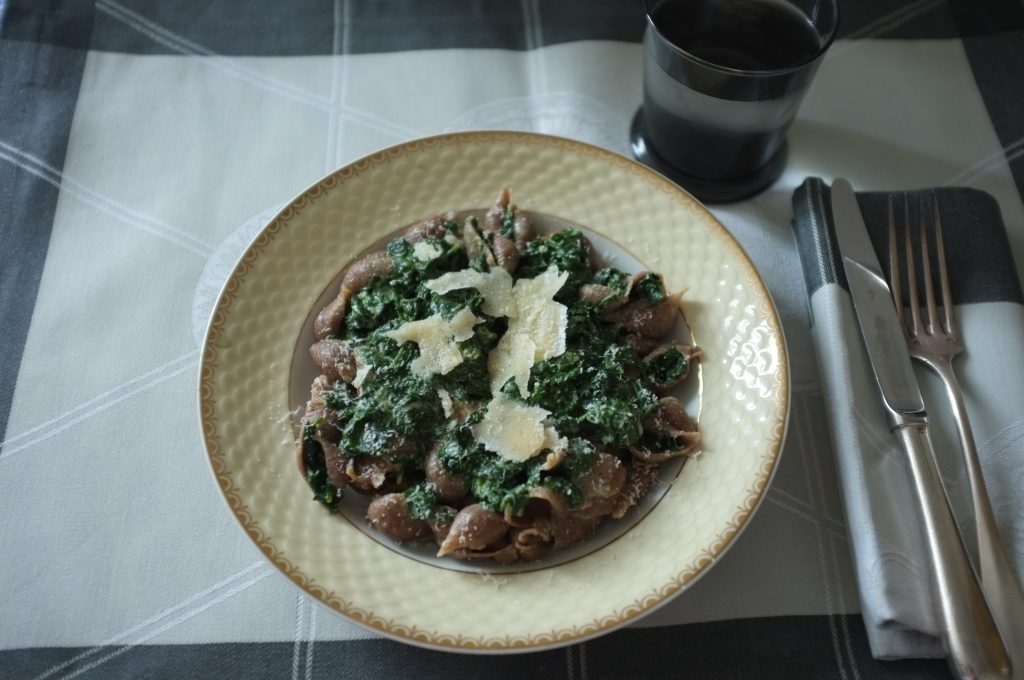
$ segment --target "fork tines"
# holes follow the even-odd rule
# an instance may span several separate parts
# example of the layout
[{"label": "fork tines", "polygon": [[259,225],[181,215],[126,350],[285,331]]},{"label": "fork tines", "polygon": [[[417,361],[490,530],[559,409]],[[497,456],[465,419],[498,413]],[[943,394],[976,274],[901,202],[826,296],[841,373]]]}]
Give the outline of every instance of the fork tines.
[{"label": "fork tines", "polygon": [[[897,310],[897,314],[909,337],[913,338],[923,333],[933,335],[938,333],[955,334],[952,298],[946,261],[940,213],[936,196],[931,193],[931,211],[926,209],[926,202],[923,196],[918,198],[919,235],[922,281],[918,281],[916,262],[910,224],[910,210],[907,194],[903,195],[903,235],[908,301],[904,302],[903,289],[903,277],[900,262],[896,220],[893,196],[889,196],[888,202],[890,287]],[[940,318],[933,277],[933,266],[936,270],[940,290],[942,314]],[[935,257],[931,256],[929,245],[929,231],[927,214],[931,212],[932,236],[935,242]],[[922,318],[919,288],[923,284],[927,319]],[[904,303],[910,308],[909,324],[905,316]]]}]

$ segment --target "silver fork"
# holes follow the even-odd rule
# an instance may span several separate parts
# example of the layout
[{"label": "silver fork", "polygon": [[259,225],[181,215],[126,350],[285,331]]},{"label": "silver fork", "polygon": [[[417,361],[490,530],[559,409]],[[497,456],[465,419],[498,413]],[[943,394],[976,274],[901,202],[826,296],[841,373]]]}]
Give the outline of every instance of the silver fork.
[{"label": "silver fork", "polygon": [[[957,427],[975,515],[978,555],[976,567],[982,589],[1013,666],[1011,677],[1024,677],[1024,597],[999,535],[981,469],[968,416],[957,379],[953,370],[953,358],[964,351],[955,322],[938,205],[933,193],[931,202],[936,255],[933,261],[930,253],[923,200],[920,206],[919,230],[926,318],[922,318],[922,309],[919,298],[907,203],[904,198],[904,235],[910,318],[906,319],[904,313],[893,201],[890,195],[888,206],[889,232],[890,284],[898,315],[904,327],[911,356],[931,368],[943,381]],[[937,268],[942,300],[940,317],[933,284],[932,268]]]}]

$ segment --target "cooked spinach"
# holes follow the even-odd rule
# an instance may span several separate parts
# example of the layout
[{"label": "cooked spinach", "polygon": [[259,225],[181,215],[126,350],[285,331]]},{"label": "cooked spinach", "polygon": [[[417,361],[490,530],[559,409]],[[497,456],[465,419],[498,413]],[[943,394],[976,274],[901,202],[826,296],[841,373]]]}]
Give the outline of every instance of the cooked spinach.
[{"label": "cooked spinach", "polygon": [[503,214],[499,233],[510,240],[514,238],[514,230],[515,210],[514,206],[510,204],[506,208]]},{"label": "cooked spinach", "polygon": [[[555,429],[562,435],[575,434],[578,430],[578,423],[585,394],[580,388],[586,383],[585,368],[580,352],[567,351],[561,355],[544,361],[534,366],[531,372],[529,402],[551,411]],[[518,396],[517,389],[513,396]]]},{"label": "cooked spinach", "polygon": [[447,390],[453,400],[463,402],[486,401],[491,398],[490,379],[488,368],[488,354],[494,347],[506,327],[505,319],[490,319],[488,316],[485,322],[476,326],[472,337],[460,343],[459,348],[463,358],[462,362],[446,375],[434,377],[438,386]]},{"label": "cooked spinach", "polygon": [[603,347],[610,345],[616,340],[619,330],[617,326],[606,321],[601,317],[601,306],[580,301],[568,308],[568,321],[566,334],[568,346]]},{"label": "cooked spinach", "polygon": [[460,242],[452,243],[439,239],[429,238],[425,241],[442,251],[436,258],[425,261],[415,258],[413,246],[400,237],[389,242],[386,251],[395,266],[387,276],[373,276],[367,285],[350,299],[344,322],[344,337],[351,342],[363,342],[374,330],[394,328],[407,321],[424,318],[438,312],[449,318],[467,304],[475,309],[482,303],[482,297],[473,289],[453,291],[440,296],[420,284],[446,273],[464,268],[467,262],[465,252]]},{"label": "cooked spinach", "polygon": [[634,287],[635,291],[643,298],[653,305],[663,301],[666,297],[666,292],[662,278],[659,274],[653,273],[648,273],[636,283]]},{"label": "cooked spinach", "polygon": [[[484,300],[483,296],[474,288],[452,290],[442,295],[432,293],[429,299],[426,316],[441,314],[445,319],[450,319],[464,308],[468,307],[477,313]],[[408,319],[423,318],[420,316],[415,316]]]},{"label": "cooked spinach", "polygon": [[581,285],[591,282],[593,275],[590,266],[590,255],[582,234],[578,229],[567,227],[545,238],[536,238],[528,243],[522,252],[515,278],[532,278],[541,274],[554,264],[560,272],[568,272],[568,279],[554,299],[571,306],[576,300]]},{"label": "cooked spinach", "polygon": [[587,440],[579,437],[575,437],[569,440],[567,454],[566,465],[573,476],[577,476],[586,473],[593,465],[598,452],[595,446]]},{"label": "cooked spinach", "polygon": [[510,511],[515,515],[521,514],[527,502],[530,491],[541,485],[547,486],[563,494],[572,505],[582,502],[582,495],[567,475],[568,471],[562,468],[551,471],[541,470],[546,458],[541,455],[524,462],[512,461],[488,451],[474,439],[469,427],[464,425],[451,429],[438,449],[438,457],[446,469],[459,473],[470,489],[472,494],[480,504],[496,512]]},{"label": "cooked spinach", "polygon": [[621,295],[627,293],[629,285],[629,276],[620,270],[614,267],[606,267],[595,272],[593,278],[593,283],[609,287]]},{"label": "cooked spinach", "polygon": [[542,485],[562,495],[569,503],[571,507],[578,507],[586,500],[581,490],[571,481],[565,477],[556,475],[545,476],[541,481]]},{"label": "cooked spinach", "polygon": [[[437,376],[427,379],[412,374],[408,365],[420,354],[416,343],[399,344],[383,335],[404,323],[437,314],[450,318],[466,306],[478,313],[484,297],[474,288],[454,290],[444,294],[436,294],[422,284],[447,272],[466,268],[467,262],[462,243],[430,238],[426,241],[442,252],[436,258],[425,261],[415,257],[413,246],[399,237],[388,244],[387,252],[395,267],[387,276],[373,277],[366,287],[351,299],[345,320],[345,336],[356,347],[363,361],[372,367],[372,378],[365,382],[359,397],[348,387],[337,387],[328,397],[328,405],[337,411],[342,427],[341,448],[351,454],[385,455],[409,469],[422,468],[421,458],[443,426],[444,416],[437,394],[437,387],[446,387],[455,399],[467,401],[489,396],[489,379],[487,375],[487,352],[498,339],[493,323],[483,324],[474,336],[460,345],[466,360],[447,376]],[[457,233],[458,226],[449,220],[444,227],[450,233]]]},{"label": "cooked spinach", "polygon": [[583,429],[591,434],[600,444],[615,446],[628,446],[636,443],[643,432],[640,420],[642,416],[627,401],[608,396],[598,395],[586,403],[582,420],[588,426]]},{"label": "cooked spinach", "polygon": [[647,376],[655,383],[664,385],[671,383],[678,379],[688,370],[689,358],[674,347],[670,347],[662,354],[646,362],[646,367]]},{"label": "cooked spinach", "polygon": [[319,422],[309,422],[304,424],[302,435],[302,456],[303,464],[306,470],[306,481],[314,492],[313,499],[327,506],[332,512],[336,512],[337,501],[341,499],[341,492],[332,484],[327,476],[323,449],[321,445],[315,438]]},{"label": "cooked spinach", "polygon": [[531,393],[529,401],[550,411],[559,434],[581,436],[607,446],[626,447],[636,444],[642,432],[642,419],[657,405],[657,397],[645,381],[636,379],[640,374],[640,360],[634,351],[623,345],[613,344],[603,347],[598,343],[591,343],[573,352],[568,352],[538,364],[531,373]]},{"label": "cooked spinach", "polygon": [[413,343],[399,344],[383,335],[373,334],[368,341],[358,349],[366,362],[372,366],[373,377],[364,383],[361,394],[356,398],[347,391],[332,390],[326,402],[338,412],[339,420],[344,423],[340,445],[344,451],[355,454],[385,455],[395,462],[405,462],[410,457],[416,459],[436,437],[436,432],[445,418],[431,380],[413,374],[408,366],[418,355],[418,347]]},{"label": "cooked spinach", "polygon": [[432,519],[435,514],[435,509],[439,500],[439,494],[434,484],[429,482],[422,482],[412,486],[404,492],[410,515],[413,519],[422,520]]},{"label": "cooked spinach", "polygon": [[[518,488],[525,474],[525,464],[507,460],[487,450],[475,440],[468,425],[451,429],[438,450],[438,457],[445,468],[460,475],[477,501],[486,507],[497,512],[502,512],[507,507],[515,508],[520,504]],[[525,494],[521,501],[525,504]]]},{"label": "cooked spinach", "polygon": [[645,431],[639,442],[638,448],[646,451],[659,452],[679,450],[683,447],[683,442],[681,438],[673,435],[667,429],[662,429],[655,433]]},{"label": "cooked spinach", "polygon": [[[592,272],[588,245],[579,230],[568,227],[545,238],[532,239],[523,249],[513,279],[534,278],[553,266],[570,276],[554,298],[568,307],[567,351],[531,367],[529,403],[551,411],[550,423],[568,442],[564,464],[544,471],[545,451],[524,462],[509,460],[485,449],[474,437],[470,427],[484,417],[483,405],[492,397],[487,358],[509,326],[507,319],[489,317],[480,310],[485,298],[474,288],[456,289],[440,296],[422,284],[445,273],[471,267],[486,271],[484,261],[470,262],[460,239],[426,239],[442,253],[428,262],[416,258],[413,246],[399,237],[386,246],[394,268],[385,276],[374,276],[349,302],[342,333],[371,372],[359,389],[338,380],[324,395],[325,404],[336,412],[341,431],[339,447],[347,455],[381,455],[400,465],[400,480],[422,480],[426,454],[435,448],[443,467],[462,476],[475,501],[494,511],[521,514],[532,490],[542,485],[562,495],[574,507],[585,500],[575,481],[592,467],[599,451],[620,452],[634,446],[649,448],[671,443],[668,433],[644,433],[643,420],[658,404],[651,384],[670,382],[687,370],[687,357],[674,348],[646,364],[623,341],[621,327],[603,317],[606,302],[629,291],[630,276],[611,266]],[[399,344],[384,335],[404,323],[437,314],[450,318],[468,306],[480,320],[472,337],[458,344],[463,361],[446,375],[415,376],[408,365],[420,355],[416,342]],[[334,508],[341,493],[327,479],[323,450],[315,436],[319,423],[306,423],[303,433],[303,459],[316,500]],[[441,504],[434,484],[419,481],[403,491],[413,519],[430,519],[454,512]],[[648,274],[634,285],[634,294],[654,305],[667,297],[660,275]],[[475,409],[459,423],[447,421],[437,390],[444,389],[463,408]],[[578,300],[579,288],[590,282],[609,287],[615,294],[596,304]],[[504,211],[498,233],[513,239],[515,211],[511,206]],[[520,400],[518,387],[511,378],[501,391]],[[444,230],[458,238],[460,225],[448,220]],[[493,241],[494,233],[482,236]]]}]

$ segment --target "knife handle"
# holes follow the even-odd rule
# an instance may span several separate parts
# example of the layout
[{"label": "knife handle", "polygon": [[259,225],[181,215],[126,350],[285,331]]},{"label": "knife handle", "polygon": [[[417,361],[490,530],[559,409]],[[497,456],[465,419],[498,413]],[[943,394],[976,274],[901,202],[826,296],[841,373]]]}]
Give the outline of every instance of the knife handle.
[{"label": "knife handle", "polygon": [[937,610],[943,627],[943,640],[952,669],[958,679],[1009,678],[1010,666],[1008,658],[965,551],[943,489],[933,455],[932,445],[924,422],[912,422],[897,427],[896,431],[909,457],[913,479],[920,503],[920,510],[924,525],[931,569],[938,592]]}]

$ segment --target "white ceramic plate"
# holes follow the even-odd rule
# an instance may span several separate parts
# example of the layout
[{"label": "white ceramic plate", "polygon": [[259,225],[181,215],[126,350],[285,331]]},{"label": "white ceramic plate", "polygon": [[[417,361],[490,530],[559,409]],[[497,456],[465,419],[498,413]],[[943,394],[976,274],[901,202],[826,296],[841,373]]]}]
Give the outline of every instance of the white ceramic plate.
[{"label": "white ceramic plate", "polygon": [[[669,181],[638,164],[604,150],[565,139],[525,133],[481,132],[447,135],[410,142],[375,153],[333,173],[305,191],[268,224],[235,267],[216,305],[204,347],[200,379],[200,418],[213,472],[223,495],[244,529],[270,561],[309,595],[353,621],[400,640],[434,648],[488,652],[527,651],[576,642],[620,627],[666,602],[708,570],[739,535],[763,497],[778,462],[788,414],[790,377],[781,326],[765,285],[738,244],[704,207]],[[330,515],[316,502],[296,469],[290,413],[307,397],[293,385],[309,384],[296,358],[304,355],[303,328],[331,291],[341,268],[395,230],[436,213],[487,207],[502,185],[511,186],[518,206],[588,228],[608,241],[611,261],[636,262],[663,274],[670,290],[686,289],[682,307],[695,339],[703,349],[699,422],[703,453],[672,476],[634,517],[630,530],[610,533],[573,554],[571,560],[555,559],[520,573],[488,573],[486,564],[460,570],[404,553],[364,528],[356,515]]]}]

